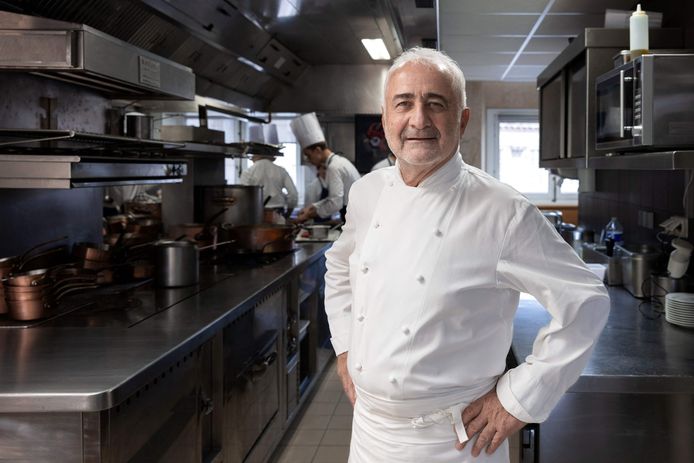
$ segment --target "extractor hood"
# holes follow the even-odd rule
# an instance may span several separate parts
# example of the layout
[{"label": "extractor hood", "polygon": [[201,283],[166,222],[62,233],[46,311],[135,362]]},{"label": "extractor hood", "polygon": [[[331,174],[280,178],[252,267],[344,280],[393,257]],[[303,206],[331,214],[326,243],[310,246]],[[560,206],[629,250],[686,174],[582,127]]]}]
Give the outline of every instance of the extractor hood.
[{"label": "extractor hood", "polygon": [[0,11],[0,70],[28,71],[40,75],[74,83],[104,91],[114,98],[182,99],[192,100],[195,95],[195,76],[190,68],[161,57],[85,25],[32,16]]}]

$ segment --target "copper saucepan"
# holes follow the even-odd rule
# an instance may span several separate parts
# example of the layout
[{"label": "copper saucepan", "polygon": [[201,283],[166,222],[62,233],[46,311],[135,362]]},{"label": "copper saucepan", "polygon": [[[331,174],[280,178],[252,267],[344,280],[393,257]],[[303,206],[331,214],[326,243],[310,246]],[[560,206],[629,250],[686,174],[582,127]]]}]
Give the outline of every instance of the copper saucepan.
[{"label": "copper saucepan", "polygon": [[50,310],[65,296],[71,293],[86,289],[95,288],[99,286],[92,284],[69,285],[61,290],[48,296],[25,300],[7,300],[8,309],[10,317],[16,320],[26,321],[44,318],[50,314]]}]

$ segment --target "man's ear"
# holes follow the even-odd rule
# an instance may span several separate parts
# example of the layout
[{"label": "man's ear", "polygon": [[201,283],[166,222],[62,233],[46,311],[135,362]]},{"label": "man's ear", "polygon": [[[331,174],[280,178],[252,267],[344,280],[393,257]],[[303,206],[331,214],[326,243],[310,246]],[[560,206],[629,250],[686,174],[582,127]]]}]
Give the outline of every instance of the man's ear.
[{"label": "man's ear", "polygon": [[462,138],[462,134],[463,135],[470,118],[470,109],[465,107],[461,115],[460,126],[460,134]]}]

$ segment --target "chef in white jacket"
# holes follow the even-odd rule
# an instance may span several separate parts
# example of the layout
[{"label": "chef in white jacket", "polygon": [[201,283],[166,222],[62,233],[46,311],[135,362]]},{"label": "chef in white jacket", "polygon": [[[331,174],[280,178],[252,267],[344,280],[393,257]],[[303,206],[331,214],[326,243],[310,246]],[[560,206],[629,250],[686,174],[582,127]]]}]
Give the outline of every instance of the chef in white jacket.
[{"label": "chef in white jacket", "polygon": [[344,218],[347,205],[349,192],[353,183],[361,177],[355,166],[346,158],[332,151],[325,142],[325,138],[315,113],[307,113],[291,121],[290,126],[297,139],[303,154],[311,164],[317,167],[323,164],[326,168],[326,181],[328,188],[328,197],[308,205],[298,214],[297,221],[302,222],[317,217],[325,219],[339,211]]},{"label": "chef in white jacket", "polygon": [[262,155],[252,155],[251,158],[253,165],[242,173],[240,183],[244,185],[259,185],[263,186],[264,199],[270,198],[265,204],[265,208],[276,209],[283,214],[287,211],[290,213],[296,206],[298,202],[298,193],[294,183],[289,174],[284,168],[275,164],[275,157]]},{"label": "chef in white jacket", "polygon": [[[471,112],[466,108],[464,75],[455,62],[439,51],[418,48],[407,51],[396,60],[386,76],[382,119],[388,143],[397,158],[396,165],[370,173],[352,186],[347,220],[341,236],[327,254],[326,306],[340,379],[355,407],[349,463],[392,463],[509,462],[507,437],[527,423],[544,421],[567,388],[578,378],[602,329],[609,311],[609,298],[601,281],[593,275],[543,216],[522,195],[478,169],[464,163],[457,149]],[[521,292],[531,293],[551,313],[552,321],[538,332],[533,351],[518,367],[505,372],[505,360],[512,340],[513,320]]]}]

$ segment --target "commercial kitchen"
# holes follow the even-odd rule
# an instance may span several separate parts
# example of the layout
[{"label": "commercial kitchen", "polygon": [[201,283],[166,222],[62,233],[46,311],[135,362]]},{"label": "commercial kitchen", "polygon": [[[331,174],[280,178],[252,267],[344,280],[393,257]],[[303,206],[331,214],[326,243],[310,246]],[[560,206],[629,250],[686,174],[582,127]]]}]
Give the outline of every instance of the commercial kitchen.
[{"label": "commercial kitchen", "polygon": [[[694,221],[694,3],[683,0],[641,1],[639,8],[647,14],[646,45],[634,50],[629,21],[639,2],[622,0],[449,1],[445,0],[0,0],[0,261],[0,462],[347,462],[350,411],[334,371],[335,357],[324,307],[325,254],[341,231],[337,215],[325,224],[291,224],[316,178],[289,126],[292,118],[315,111],[329,146],[347,157],[364,176],[389,153],[380,122],[384,75],[397,54],[415,45],[443,50],[463,67],[472,117],[459,146],[464,161],[512,185],[532,201],[585,262],[604,279],[612,304],[608,322],[583,373],[544,423],[528,425],[512,439],[511,462],[694,462],[694,295],[694,280],[688,267]],[[264,206],[263,188],[239,184],[256,155],[275,157],[297,185],[300,201],[287,220]],[[531,354],[535,337],[551,317],[529,294],[520,297],[507,365],[511,369]],[[361,39],[380,39],[382,56],[367,50]],[[336,410],[347,411],[334,429]]]}]

